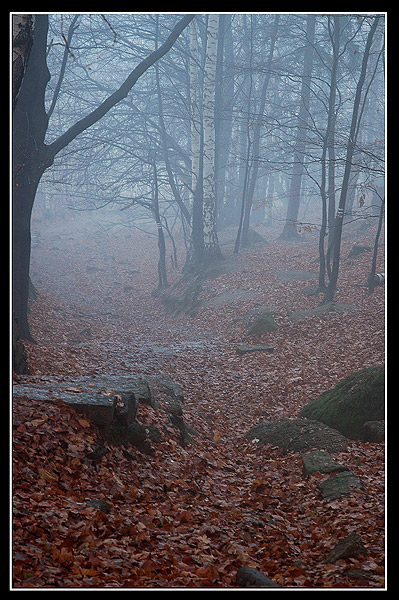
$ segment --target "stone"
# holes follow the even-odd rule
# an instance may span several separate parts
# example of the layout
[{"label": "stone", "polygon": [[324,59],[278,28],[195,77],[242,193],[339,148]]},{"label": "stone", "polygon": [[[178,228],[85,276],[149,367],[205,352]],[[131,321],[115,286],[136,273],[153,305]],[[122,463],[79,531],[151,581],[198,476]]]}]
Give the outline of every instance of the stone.
[{"label": "stone", "polygon": [[242,355],[248,353],[254,352],[265,351],[269,353],[271,353],[274,351],[274,347],[272,347],[265,345],[239,345],[236,349],[237,354]]},{"label": "stone", "polygon": [[307,318],[325,316],[329,316],[339,314],[343,314],[357,310],[357,308],[355,305],[339,303],[333,301],[314,307],[316,308],[309,309],[290,311],[288,314],[288,319],[291,321],[295,321],[302,320]]},{"label": "stone", "polygon": [[270,579],[260,571],[255,568],[247,566],[243,566],[238,569],[236,577],[236,583],[239,587],[250,588],[255,588],[262,587],[260,588],[270,587],[275,588],[279,587],[278,584]]},{"label": "stone", "polygon": [[357,257],[366,252],[369,252],[373,249],[369,246],[354,245],[350,251],[347,257],[348,259]]},{"label": "stone", "polygon": [[248,332],[249,335],[261,335],[265,333],[276,331],[279,328],[274,318],[274,314],[270,312],[266,312],[256,316],[250,325]]},{"label": "stone", "polygon": [[60,401],[70,406],[80,413],[84,414],[94,425],[109,425],[113,419],[117,399],[115,395],[108,395],[104,393],[88,392],[75,387],[73,392],[65,388],[56,389],[37,387],[29,383],[29,385],[15,385],[13,391],[13,397],[25,396],[33,400],[53,402]]},{"label": "stone", "polygon": [[347,536],[338,543],[338,544],[328,552],[323,562],[333,564],[338,560],[344,558],[354,558],[360,555],[366,555],[367,551],[364,545],[360,536],[356,532],[352,532]]},{"label": "stone", "polygon": [[316,472],[322,473],[324,474],[336,472],[340,472],[348,470],[346,466],[336,462],[327,451],[317,450],[303,455],[302,456],[303,471],[306,477]]},{"label": "stone", "polygon": [[356,489],[363,489],[363,485],[359,479],[354,474],[348,470],[348,471],[343,472],[332,475],[324,481],[320,483],[319,488],[322,494],[323,498],[330,500],[338,498],[344,495],[349,495]]},{"label": "stone", "polygon": [[109,514],[111,510],[111,504],[104,500],[100,499],[93,499],[86,502],[86,507],[92,507],[97,509],[100,510],[106,514]]},{"label": "stone", "polygon": [[364,438],[366,441],[373,442],[377,443],[385,441],[385,420],[380,420],[378,421],[368,421],[363,424]]},{"label": "stone", "polygon": [[355,439],[365,439],[366,434],[363,425],[368,421],[384,420],[385,416],[385,368],[379,366],[363,369],[343,379],[333,388],[325,392],[303,407],[299,416],[319,421],[339,431],[348,438]]},{"label": "stone", "polygon": [[127,427],[126,437],[127,441],[133,445],[140,448],[143,444],[147,437],[146,428],[141,424],[136,421],[132,423]]},{"label": "stone", "polygon": [[342,434],[319,422],[305,419],[283,418],[275,421],[263,422],[258,424],[251,428],[245,436],[248,439],[258,439],[260,444],[270,444],[284,449],[290,452],[300,452],[308,450],[319,449],[325,450],[329,452],[337,452],[343,450],[348,446],[349,442]]}]

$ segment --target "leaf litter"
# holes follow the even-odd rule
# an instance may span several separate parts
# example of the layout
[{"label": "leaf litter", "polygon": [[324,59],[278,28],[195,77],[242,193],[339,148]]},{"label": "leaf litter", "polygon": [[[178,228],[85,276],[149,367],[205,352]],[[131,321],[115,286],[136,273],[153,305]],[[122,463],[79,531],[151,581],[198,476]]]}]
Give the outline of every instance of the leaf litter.
[{"label": "leaf litter", "polygon": [[[107,452],[97,464],[86,457],[102,442],[97,427],[67,406],[19,398],[13,403],[13,585],[17,588],[234,588],[238,567],[247,565],[259,569],[280,586],[319,588],[383,587],[385,558],[384,444],[351,441],[348,449],[333,456],[363,481],[364,489],[329,502],[319,494],[320,473],[303,479],[300,454],[246,440],[243,435],[259,421],[296,416],[304,404],[351,373],[365,367],[385,363],[385,311],[383,287],[371,295],[353,283],[367,280],[370,256],[364,254],[355,260],[342,260],[337,300],[356,305],[359,310],[342,315],[321,316],[292,322],[286,317],[293,308],[314,308],[321,299],[303,295],[304,281],[280,282],[274,275],[277,268],[307,270],[315,261],[315,239],[298,245],[271,240],[267,245],[246,250],[237,259],[240,268],[209,281],[202,293],[203,305],[195,317],[173,318],[165,314],[159,299],[150,295],[156,284],[157,253],[152,240],[141,234],[104,236],[100,245],[93,235],[82,240],[53,238],[43,232],[40,245],[33,254],[32,275],[39,297],[30,307],[30,322],[37,345],[26,343],[32,375],[68,376],[141,373],[145,375],[167,374],[184,388],[184,419],[197,433],[193,443],[182,447],[173,428],[146,455],[136,449],[107,445]],[[332,565],[322,562],[328,551],[353,530],[359,533],[367,549],[367,556],[343,559]],[[249,310],[266,304],[274,307],[279,330],[250,339],[247,334]],[[273,354],[255,353],[237,356],[235,346],[248,341],[273,345]],[[229,304],[205,301],[219,295],[220,291],[252,290]],[[151,406],[140,408],[140,421],[145,424],[157,418]],[[109,513],[90,503],[93,499],[109,504]],[[343,241],[342,256],[347,256],[354,241]],[[362,243],[372,245],[372,234],[362,233]],[[171,353],[151,350],[170,345],[175,348]],[[171,272],[170,282],[177,281],[181,273]],[[380,252],[378,269],[384,270],[384,258]],[[15,376],[16,381],[29,381],[29,376]]]}]

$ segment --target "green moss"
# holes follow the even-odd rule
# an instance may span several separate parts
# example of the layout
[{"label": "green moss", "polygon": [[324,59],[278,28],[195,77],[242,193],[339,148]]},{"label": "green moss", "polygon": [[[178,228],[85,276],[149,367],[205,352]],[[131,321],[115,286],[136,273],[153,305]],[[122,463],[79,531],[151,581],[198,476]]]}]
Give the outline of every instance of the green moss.
[{"label": "green moss", "polygon": [[383,420],[385,416],[385,367],[371,367],[357,372],[344,379],[333,388],[325,392],[302,409],[300,416],[319,421],[339,431],[349,438],[364,438],[363,425],[366,421],[377,420]]}]

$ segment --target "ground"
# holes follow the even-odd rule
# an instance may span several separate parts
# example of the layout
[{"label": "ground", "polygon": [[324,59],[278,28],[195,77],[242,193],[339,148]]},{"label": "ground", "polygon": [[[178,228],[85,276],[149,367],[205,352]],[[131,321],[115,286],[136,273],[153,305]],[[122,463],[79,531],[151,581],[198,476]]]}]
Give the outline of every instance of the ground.
[{"label": "ground", "polygon": [[[346,450],[333,455],[360,479],[364,487],[347,496],[330,501],[323,499],[317,486],[325,476],[317,473],[304,480],[300,453],[288,453],[269,445],[262,446],[243,437],[258,421],[297,416],[304,405],[349,374],[366,367],[385,364],[385,300],[382,286],[370,296],[364,287],[372,259],[369,251],[353,259],[346,258],[354,245],[373,246],[374,228],[352,227],[344,239],[336,300],[359,308],[349,313],[322,315],[293,322],[287,317],[292,310],[315,308],[322,298],[301,293],[309,281],[287,281],[276,276],[276,271],[299,270],[318,273],[316,232],[307,233],[301,242],[280,242],[274,229],[259,230],[269,242],[246,250],[236,258],[236,268],[205,282],[199,300],[203,301],[196,316],[173,317],[166,314],[159,298],[150,295],[157,286],[157,239],[140,232],[91,229],[76,218],[65,228],[53,223],[35,225],[32,260],[32,280],[39,297],[30,303],[30,324],[37,345],[27,343],[27,354],[33,375],[167,374],[183,387],[185,398],[184,419],[197,433],[194,443],[183,447],[172,437],[154,445],[150,455],[113,446],[97,465],[85,459],[86,450],[98,443],[98,430],[67,407],[19,400],[14,403],[14,587],[216,587],[234,587],[239,566],[254,566],[282,587],[380,588],[384,586],[384,445],[352,441]],[[367,555],[323,563],[328,551],[354,530],[367,548]],[[260,305],[272,308],[279,329],[258,337],[248,335],[248,315]],[[236,354],[237,344],[273,345],[273,353]],[[234,231],[220,235],[224,255],[231,256]],[[94,497],[112,505],[108,514],[85,503]],[[383,240],[379,252],[377,272],[384,272]],[[169,268],[170,283],[176,282],[182,274]],[[179,260],[182,267],[185,253],[179,243]],[[150,416],[143,408],[142,420]]]}]

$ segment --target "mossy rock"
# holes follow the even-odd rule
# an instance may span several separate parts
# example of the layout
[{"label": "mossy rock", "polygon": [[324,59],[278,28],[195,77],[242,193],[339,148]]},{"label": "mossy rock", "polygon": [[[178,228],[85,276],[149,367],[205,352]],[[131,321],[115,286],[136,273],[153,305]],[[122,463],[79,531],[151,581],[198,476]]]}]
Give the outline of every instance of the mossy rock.
[{"label": "mossy rock", "polygon": [[270,421],[262,422],[254,426],[245,434],[245,438],[250,440],[257,439],[260,445],[269,444],[276,446],[290,452],[302,452],[316,448],[325,450],[332,453],[342,451],[347,447],[349,443],[348,439],[339,432],[318,421],[305,419],[289,418],[284,418],[274,421]]},{"label": "mossy rock", "polygon": [[364,422],[382,420],[385,416],[385,367],[370,367],[357,372],[345,378],[333,388],[328,390],[305,406],[300,412],[300,416],[321,422],[337,430],[350,439],[365,439],[365,433],[363,428]]},{"label": "mossy rock", "polygon": [[257,316],[252,322],[248,330],[248,335],[261,335],[268,332],[272,332],[278,329],[278,326],[274,318],[274,314],[271,312],[266,312]]}]

